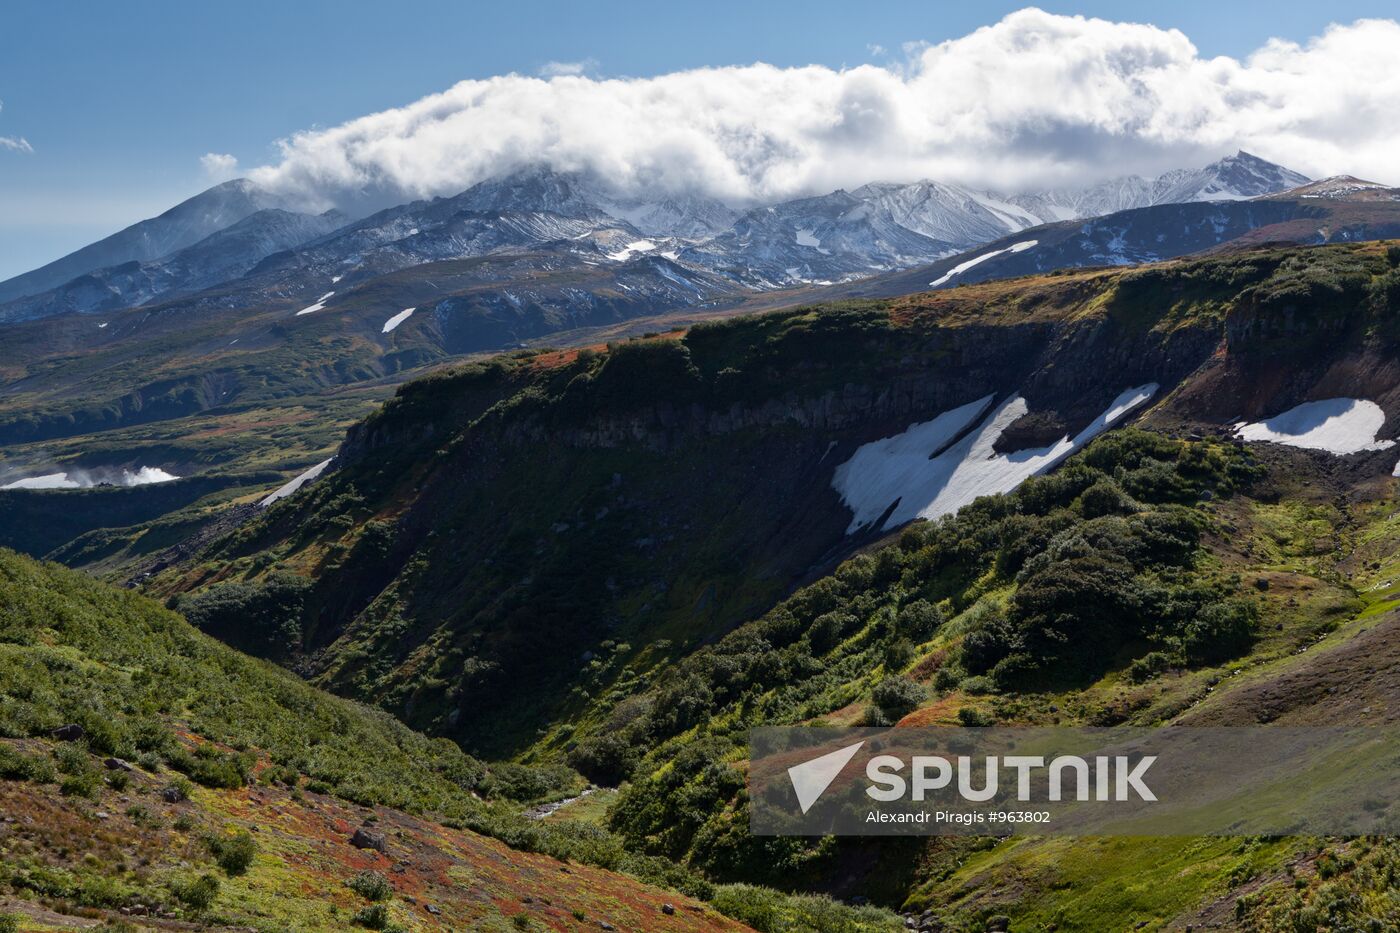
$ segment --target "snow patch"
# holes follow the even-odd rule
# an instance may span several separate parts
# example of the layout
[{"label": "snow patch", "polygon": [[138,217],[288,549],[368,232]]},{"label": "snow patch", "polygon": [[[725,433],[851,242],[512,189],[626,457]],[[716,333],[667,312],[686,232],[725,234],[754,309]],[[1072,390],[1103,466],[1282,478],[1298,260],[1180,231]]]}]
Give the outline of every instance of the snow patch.
[{"label": "snow patch", "polygon": [[997,454],[992,447],[1004,431],[1029,408],[1019,395],[1009,398],[987,415],[992,395],[943,413],[931,421],[912,425],[902,434],[861,445],[849,460],[837,467],[831,484],[854,514],[846,533],[870,527],[889,511],[880,530],[887,530],[917,518],[931,519],[954,512],[980,496],[1010,492],[1029,478],[1049,470],[1150,399],[1159,388],[1155,382],[1126,390],[1096,419],[1071,439],[1067,436],[1047,447]]},{"label": "snow patch", "polygon": [[295,316],[301,316],[316,312],[324,309],[326,301],[332,297],[336,292],[330,291],[319,298],[317,302],[297,312]]},{"label": "snow patch", "polygon": [[108,326],[109,322],[103,322],[98,325],[99,329],[104,329]]},{"label": "snow patch", "polygon": [[1038,240],[1030,240],[1017,243],[1002,249],[993,251],[973,258],[955,266],[943,275],[929,283],[932,287],[941,286],[952,278],[985,261],[1000,255],[1018,253],[1034,247],[1038,244]]},{"label": "snow patch", "polygon": [[335,458],[330,458],[310,468],[260,501],[259,505],[264,508],[295,493],[305,485],[317,479],[327,468]]},{"label": "snow patch", "polygon": [[127,470],[116,471],[100,469],[59,472],[21,479],[0,486],[0,490],[26,490],[87,488],[103,485],[128,487],[172,481],[180,478],[160,468],[144,466],[135,471]]},{"label": "snow patch", "polygon": [[801,228],[795,230],[795,241],[797,245],[816,249],[820,253],[824,255],[830,255],[829,251],[821,247],[821,240],[815,236],[815,230],[808,228]]},{"label": "snow patch", "polygon": [[1386,449],[1396,445],[1394,440],[1377,440],[1376,435],[1386,420],[1385,412],[1373,401],[1347,398],[1336,398],[1304,403],[1265,421],[1236,426],[1236,436],[1247,441],[1267,441],[1307,449],[1323,450],[1338,455]]},{"label": "snow patch", "polygon": [[337,284],[345,276],[341,275],[336,275],[331,278],[331,284]]},{"label": "snow patch", "polygon": [[416,308],[410,307],[396,314],[387,320],[383,326],[382,333],[387,334],[393,331],[413,314]]},{"label": "snow patch", "polygon": [[622,250],[612,253],[607,254],[607,258],[614,261],[621,262],[628,260],[633,254],[651,251],[657,248],[655,243],[650,240],[638,240],[630,243]]}]

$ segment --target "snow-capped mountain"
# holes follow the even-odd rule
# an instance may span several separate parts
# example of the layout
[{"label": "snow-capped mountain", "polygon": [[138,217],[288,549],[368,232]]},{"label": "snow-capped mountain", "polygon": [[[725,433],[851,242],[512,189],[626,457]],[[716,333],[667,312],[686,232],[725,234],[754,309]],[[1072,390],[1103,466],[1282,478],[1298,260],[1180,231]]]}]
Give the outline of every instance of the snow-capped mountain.
[{"label": "snow-capped mountain", "polygon": [[1195,171],[1172,171],[1152,181],[1132,175],[1082,188],[1005,194],[927,180],[906,184],[881,183],[737,211],[715,200],[695,194],[621,195],[596,176],[532,166],[476,185],[456,195],[398,205],[354,221],[332,213],[315,217],[275,210],[272,196],[243,180],[221,184],[151,219],[35,271],[0,284],[0,320],[20,320],[68,311],[106,311],[236,282],[221,306],[247,306],[275,295],[294,300],[349,275],[351,282],[424,263],[473,258],[503,250],[542,249],[583,262],[626,262],[650,252],[698,275],[718,276],[745,290],[840,282],[935,261],[1041,224],[1075,220],[1165,203],[1240,200],[1273,193],[1307,182],[1301,175],[1242,152]]},{"label": "snow-capped mountain", "polygon": [[1347,176],[1338,176],[1262,197],[1156,204],[1078,220],[1065,221],[1020,231],[935,262],[857,281],[828,291],[829,298],[885,297],[1073,267],[1136,265],[1220,249],[1271,243],[1327,243],[1400,237],[1400,190]]},{"label": "snow-capped mountain", "polygon": [[1164,174],[1154,182],[1152,204],[1179,203],[1247,199],[1288,190],[1307,184],[1310,178],[1240,150],[1236,155],[1219,160],[1198,171],[1179,170]]},{"label": "snow-capped mountain", "polygon": [[588,199],[569,175],[532,171],[483,182],[455,196],[415,202],[390,208],[349,224],[291,253],[273,257],[256,271],[259,275],[277,274],[284,278],[314,275],[324,280],[347,278],[347,283],[429,262],[477,257],[504,250],[535,248],[550,244],[568,244],[584,259],[599,261],[645,239],[639,230],[619,220]]},{"label": "snow-capped mountain", "polygon": [[620,199],[601,194],[597,202],[613,217],[626,221],[647,236],[654,236],[694,240],[706,239],[724,232],[737,220],[739,213],[716,199],[689,194],[660,197],[656,199]]},{"label": "snow-capped mountain", "polygon": [[1246,199],[1285,191],[1307,183],[1308,177],[1241,151],[1196,170],[1173,170],[1153,179],[1134,175],[1124,176],[1082,188],[1066,188],[1016,194],[1005,199],[1039,218],[1042,223],[1102,216],[1120,211],[1160,204]]},{"label": "snow-capped mountain", "polygon": [[29,319],[71,311],[88,313],[138,306],[160,298],[209,288],[244,275],[270,255],[302,245],[344,225],[348,218],[334,210],[318,215],[295,213],[273,208],[258,211],[184,249],[178,250],[159,260],[144,262],[133,261],[90,271],[48,291],[20,298],[0,306],[0,321]]},{"label": "snow-capped mountain", "polygon": [[279,206],[279,199],[245,179],[237,179],[213,187],[173,207],[161,215],[135,224],[46,265],[0,283],[0,303],[50,290],[88,272],[125,263],[155,260],[192,245],[258,211]]},{"label": "snow-capped mountain", "polygon": [[863,194],[840,191],[818,197],[801,199],[745,212],[727,232],[679,253],[682,261],[714,270],[756,289],[806,282],[833,281],[928,261],[952,250],[949,245],[934,240],[899,223],[881,198],[883,191],[862,189]]},{"label": "snow-capped mountain", "polygon": [[873,183],[849,192],[795,200],[746,212],[728,232],[681,253],[681,258],[721,272],[755,288],[839,281],[930,262],[1041,224],[1095,217],[1159,204],[1241,200],[1283,191],[1308,182],[1304,176],[1242,152],[1197,170],[1170,172],[1154,180],[1127,176],[1083,188],[1006,195],[927,180],[907,184]]}]

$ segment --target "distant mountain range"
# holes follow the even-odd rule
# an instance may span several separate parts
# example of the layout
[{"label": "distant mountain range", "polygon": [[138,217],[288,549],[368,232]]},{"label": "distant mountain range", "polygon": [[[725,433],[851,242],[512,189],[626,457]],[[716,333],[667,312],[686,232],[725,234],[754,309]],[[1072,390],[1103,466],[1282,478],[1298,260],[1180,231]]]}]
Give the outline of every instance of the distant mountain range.
[{"label": "distant mountain range", "polygon": [[142,221],[35,270],[0,282],[0,303],[53,289],[94,270],[131,263],[160,259],[230,227],[260,210],[280,205],[277,199],[245,178],[218,185],[179,204],[157,217]]},{"label": "distant mountain range", "polygon": [[[441,360],[544,343],[566,346],[681,326],[717,316],[837,300],[904,295],[998,278],[1084,266],[1122,266],[1265,242],[1322,243],[1400,236],[1400,191],[1345,176],[1273,191],[1301,177],[1244,153],[1191,173],[1171,173],[1152,182],[1129,179],[1085,191],[1004,197],[936,183],[875,184],[732,214],[725,205],[697,198],[623,202],[589,178],[537,169],[481,183],[456,196],[401,204],[358,219],[272,207],[246,184],[227,184],[42,270],[153,250],[152,242],[180,242],[237,213],[243,216],[167,254],[88,270],[53,288],[0,303],[0,445],[29,444],[357,386],[388,385]],[[1146,204],[1093,216],[1041,221],[1062,214],[1171,197],[1210,199]]]},{"label": "distant mountain range", "polygon": [[1197,170],[1170,172],[1154,180],[1131,176],[1084,188],[1001,194],[925,180],[909,184],[875,183],[737,212],[717,200],[691,195],[651,199],[618,197],[596,178],[535,168],[483,182],[453,197],[410,202],[356,220],[334,211],[316,215],[286,211],[278,198],[245,180],[228,182],[39,269],[0,283],[0,321],[30,320],[68,312],[110,312],[238,283],[222,305],[248,307],[303,285],[313,290],[344,277],[355,281],[429,262],[470,258],[506,250],[547,248],[555,254],[571,253],[578,263],[622,262],[648,254],[665,257],[685,289],[709,295],[714,288],[698,284],[722,279],[739,292],[841,282],[930,263],[1032,227],[1162,204],[1243,200],[1288,190],[1308,182],[1308,178],[1243,152]]}]

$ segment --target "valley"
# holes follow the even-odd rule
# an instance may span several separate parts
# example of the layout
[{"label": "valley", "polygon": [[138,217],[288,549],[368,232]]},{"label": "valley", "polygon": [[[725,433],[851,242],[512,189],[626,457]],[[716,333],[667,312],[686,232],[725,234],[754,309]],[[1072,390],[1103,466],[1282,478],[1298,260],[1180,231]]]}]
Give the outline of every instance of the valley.
[{"label": "valley", "polygon": [[[601,213],[573,179],[533,174],[380,213],[261,259],[231,281],[126,307],[76,309],[6,322],[0,357],[0,548],[0,573],[7,675],[0,689],[0,793],[39,830],[0,829],[0,909],[39,929],[64,929],[64,916],[166,928],[577,929],[809,931],[1253,928],[1354,928],[1395,915],[1389,884],[1400,859],[1389,839],[821,839],[747,834],[746,730],[768,724],[1063,725],[1393,722],[1399,406],[1400,263],[1393,189],[1329,182],[1262,197],[1130,205],[1117,214],[1026,227],[955,256],[909,249],[912,226],[842,241],[817,214],[918,200],[883,188],[736,217],[702,204],[718,231],[679,209]],[[764,262],[793,262],[782,232],[798,222],[791,246],[848,266],[773,277]],[[139,259],[147,284],[193,260],[174,260]],[[65,838],[98,833],[92,859],[77,859]],[[645,216],[706,237],[689,246]],[[716,251],[747,237],[744,263]]]}]

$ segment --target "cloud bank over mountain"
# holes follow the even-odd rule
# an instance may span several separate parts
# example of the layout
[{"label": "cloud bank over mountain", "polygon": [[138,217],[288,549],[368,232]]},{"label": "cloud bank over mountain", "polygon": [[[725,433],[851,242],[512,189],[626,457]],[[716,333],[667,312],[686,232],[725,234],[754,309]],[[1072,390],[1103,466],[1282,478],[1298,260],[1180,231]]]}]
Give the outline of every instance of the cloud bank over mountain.
[{"label": "cloud bank over mountain", "polygon": [[261,185],[321,207],[359,197],[418,197],[455,193],[480,180],[533,163],[596,173],[628,192],[700,192],[739,203],[852,187],[874,179],[909,180],[924,177],[1001,189],[1083,182],[1199,164],[1241,147],[1314,176],[1347,172],[1398,184],[1395,144],[1400,137],[1400,71],[1392,67],[1400,23],[1372,19],[1332,27],[1305,44],[1274,39],[1245,59],[1205,58],[1180,31],[1025,9],[961,38],[915,48],[896,66],[778,68],[765,64],[686,71],[645,78],[599,78],[565,68],[546,78],[516,75],[465,81],[414,103],[282,140],[280,161],[249,173]]}]

